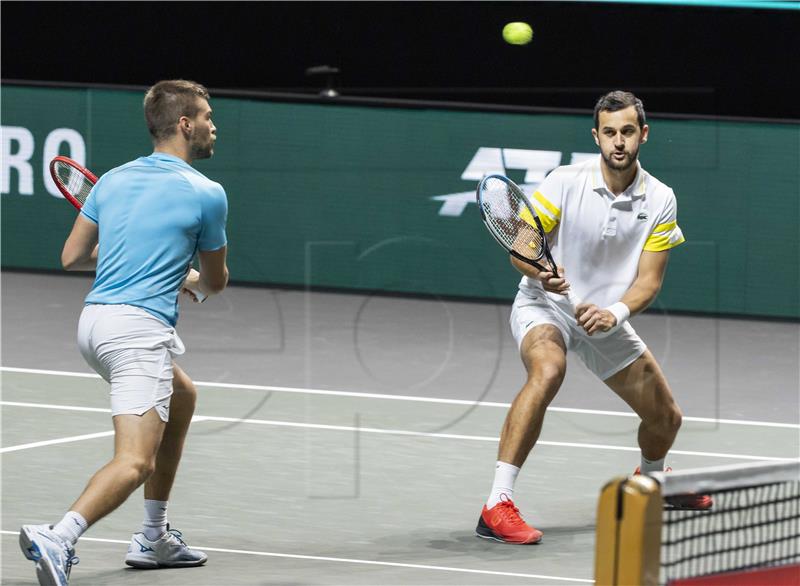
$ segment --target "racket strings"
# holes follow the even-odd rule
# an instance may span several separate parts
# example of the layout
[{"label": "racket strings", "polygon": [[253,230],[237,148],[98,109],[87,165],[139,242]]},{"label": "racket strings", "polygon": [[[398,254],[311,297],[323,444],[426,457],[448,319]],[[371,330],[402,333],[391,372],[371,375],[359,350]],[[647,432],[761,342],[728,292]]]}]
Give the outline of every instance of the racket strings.
[{"label": "racket strings", "polygon": [[526,222],[522,221],[522,225],[519,230],[517,238],[514,243],[513,249],[524,257],[534,260],[540,259],[544,253],[544,239],[541,233],[538,229],[531,226]]},{"label": "racket strings", "polygon": [[83,205],[94,184],[82,173],[73,167],[58,160],[55,164],[55,178],[57,182],[77,200]]},{"label": "racket strings", "polygon": [[512,250],[524,257],[533,260],[538,260],[544,255],[544,237],[538,228],[531,225],[522,218],[523,212],[528,209],[522,199],[503,181],[490,179],[484,184],[481,202],[484,214],[493,234],[507,249]]}]

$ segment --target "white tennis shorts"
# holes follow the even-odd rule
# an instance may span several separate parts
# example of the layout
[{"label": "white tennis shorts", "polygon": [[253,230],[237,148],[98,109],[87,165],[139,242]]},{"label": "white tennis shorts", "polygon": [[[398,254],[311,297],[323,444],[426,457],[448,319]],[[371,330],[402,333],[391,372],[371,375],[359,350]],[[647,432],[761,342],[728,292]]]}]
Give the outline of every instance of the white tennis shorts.
[{"label": "white tennis shorts", "polygon": [[514,301],[510,319],[512,333],[519,348],[530,330],[538,325],[551,324],[558,328],[562,335],[567,349],[577,354],[585,365],[601,380],[605,380],[628,366],[648,348],[630,324],[626,322],[614,332],[604,337],[588,336],[578,324],[568,305],[554,302],[544,293],[533,293],[527,294],[519,291]]},{"label": "white tennis shorts", "polygon": [[150,409],[155,408],[161,419],[166,422],[169,418],[169,406],[172,393],[173,357],[184,353],[185,348],[175,329],[141,308],[128,305],[113,305],[91,304],[85,306],[80,318],[78,329],[78,344],[80,351],[87,363],[111,385],[110,393],[112,416],[127,414],[142,415]]}]

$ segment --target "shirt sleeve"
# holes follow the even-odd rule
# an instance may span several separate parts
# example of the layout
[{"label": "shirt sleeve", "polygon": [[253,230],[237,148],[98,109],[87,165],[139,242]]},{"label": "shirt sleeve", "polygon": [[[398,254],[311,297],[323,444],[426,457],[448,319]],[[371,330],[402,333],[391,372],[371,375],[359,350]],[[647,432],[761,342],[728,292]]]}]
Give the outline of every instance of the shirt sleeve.
[{"label": "shirt sleeve", "polygon": [[[546,233],[550,232],[556,227],[560,220],[563,195],[563,191],[564,183],[560,169],[556,169],[547,176],[530,198],[535,211],[539,218]],[[528,211],[524,210],[520,216],[523,220],[532,225],[534,225],[533,219]]]},{"label": "shirt sleeve", "polygon": [[214,183],[212,188],[208,189],[202,196],[202,224],[198,242],[198,251],[210,251],[219,249],[227,244],[227,240],[225,228],[226,224],[228,207],[226,193],[220,184]]},{"label": "shirt sleeve", "polygon": [[656,252],[671,249],[686,241],[681,230],[677,223],[677,205],[675,195],[670,190],[670,195],[665,206],[643,248],[643,250]]},{"label": "shirt sleeve", "polygon": [[97,208],[95,201],[95,195],[98,190],[99,182],[92,189],[81,207],[80,214],[97,224],[99,220]]}]

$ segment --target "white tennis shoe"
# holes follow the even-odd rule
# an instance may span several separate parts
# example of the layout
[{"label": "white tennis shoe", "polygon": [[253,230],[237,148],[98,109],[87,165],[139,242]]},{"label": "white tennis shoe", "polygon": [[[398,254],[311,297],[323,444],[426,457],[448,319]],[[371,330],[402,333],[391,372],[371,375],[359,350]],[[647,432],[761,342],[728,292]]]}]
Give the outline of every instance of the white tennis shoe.
[{"label": "white tennis shoe", "polygon": [[126,564],[136,568],[149,569],[175,567],[189,567],[203,565],[207,560],[207,556],[204,552],[191,548],[183,541],[181,532],[167,527],[167,531],[158,539],[154,541],[148,540],[143,533],[135,533],[132,537],[125,560]]},{"label": "white tennis shoe", "polygon": [[40,586],[67,586],[72,565],[77,565],[79,560],[75,555],[74,547],[63,539],[52,530],[52,525],[23,525],[20,531],[19,540],[20,548],[27,559],[36,562],[36,573]]}]

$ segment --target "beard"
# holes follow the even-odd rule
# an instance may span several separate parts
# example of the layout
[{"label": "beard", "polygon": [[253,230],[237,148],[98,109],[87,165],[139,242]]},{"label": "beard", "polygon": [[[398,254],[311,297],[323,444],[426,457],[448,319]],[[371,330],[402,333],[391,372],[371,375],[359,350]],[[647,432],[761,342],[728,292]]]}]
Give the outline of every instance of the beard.
[{"label": "beard", "polygon": [[204,140],[194,135],[191,138],[190,155],[193,160],[204,159],[208,159],[213,155],[214,141],[214,137],[209,133]]},{"label": "beard", "polygon": [[192,143],[191,148],[190,155],[193,160],[205,159],[210,158],[213,154],[213,142],[209,140],[209,141],[203,144]]},{"label": "beard", "polygon": [[628,169],[637,161],[639,149],[637,148],[635,151],[625,152],[625,158],[620,162],[612,157],[619,151],[614,151],[610,154],[602,153],[603,158],[608,167],[616,171],[624,171]]}]

